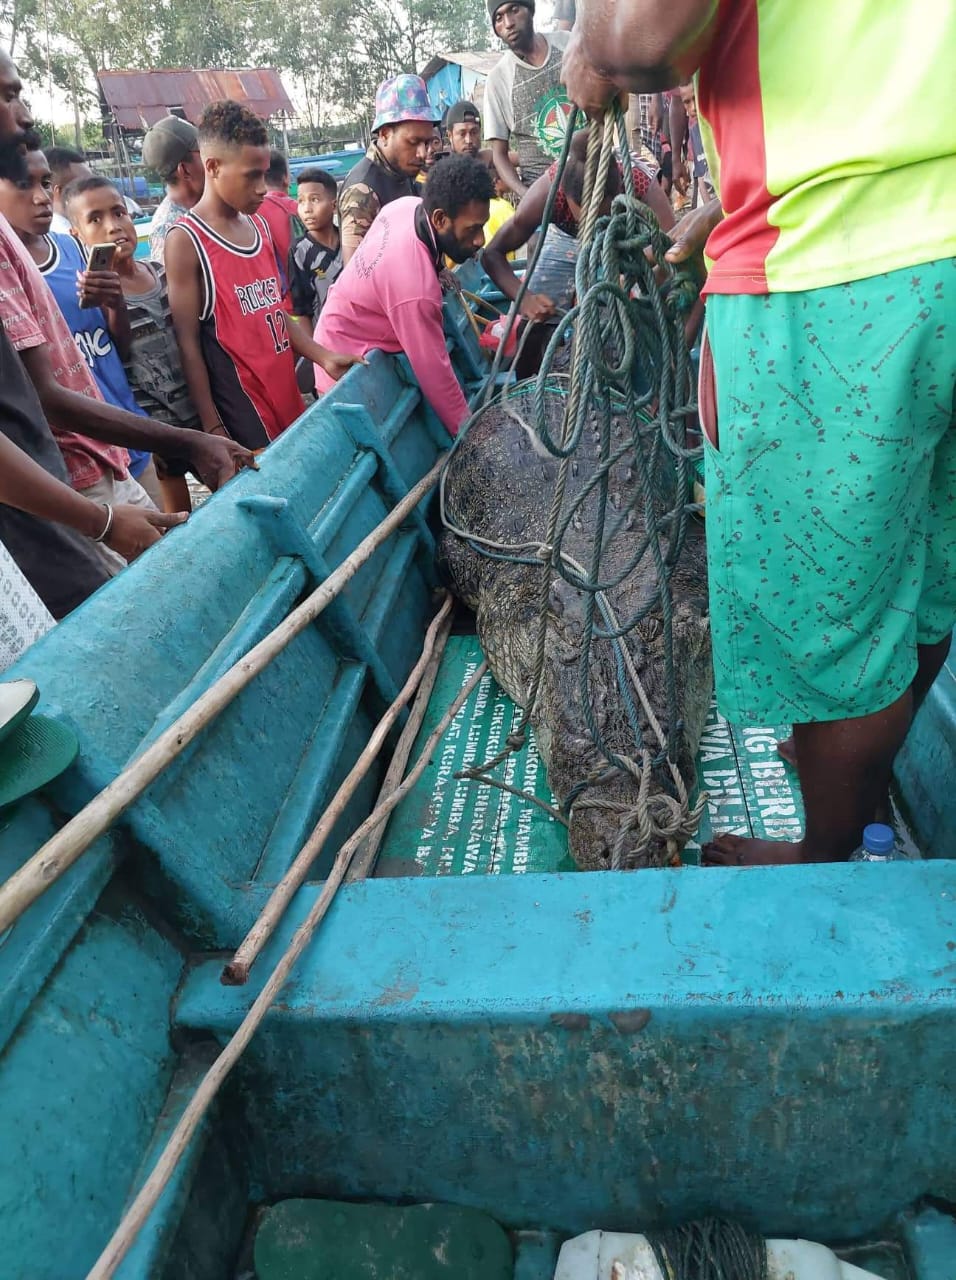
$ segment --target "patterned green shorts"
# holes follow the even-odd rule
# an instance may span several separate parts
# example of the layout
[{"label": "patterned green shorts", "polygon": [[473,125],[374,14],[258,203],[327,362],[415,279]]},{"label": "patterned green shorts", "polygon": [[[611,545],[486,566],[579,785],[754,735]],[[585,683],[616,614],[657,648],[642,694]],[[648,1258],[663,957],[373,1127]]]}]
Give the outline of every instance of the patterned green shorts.
[{"label": "patterned green shorts", "polygon": [[711,613],[718,706],[730,722],[813,722],[862,716],[885,708],[904,692],[916,671],[916,645],[945,639],[956,622],[956,261],[947,259],[840,286],[769,296],[711,296],[706,306],[711,361],[702,360],[701,415],[713,437],[708,405],[715,407],[719,439],[706,447],[706,511]]}]

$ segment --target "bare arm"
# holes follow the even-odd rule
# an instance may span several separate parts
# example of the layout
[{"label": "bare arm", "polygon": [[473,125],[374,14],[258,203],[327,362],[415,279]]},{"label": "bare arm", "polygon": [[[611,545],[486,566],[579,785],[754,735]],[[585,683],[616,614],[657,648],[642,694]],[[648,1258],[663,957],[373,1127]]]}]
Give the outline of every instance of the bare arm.
[{"label": "bare arm", "polygon": [[189,433],[179,428],[170,427],[67,388],[56,382],[46,344],[21,350],[19,354],[39,396],[44,413],[51,425],[66,431],[78,431],[92,438],[132,449],[175,456],[182,453]]},{"label": "bare arm", "polygon": [[[5,436],[0,433],[0,501],[36,517],[65,525],[90,538],[99,538],[106,526],[107,514],[103,505],[86,498],[50,474]],[[184,521],[186,515],[168,515],[122,504],[114,508],[110,535],[104,541],[127,560],[131,560],[160,536],[160,532]]]},{"label": "bare arm", "polygon": [[170,310],[187,385],[204,431],[211,433],[226,433],[213,398],[208,373],[201,349],[199,316],[204,302],[199,260],[189,234],[183,230],[172,227],[165,238],[165,264]]},{"label": "bare arm", "polygon": [[718,9],[717,0],[589,0],[582,8],[576,31],[586,55],[594,67],[632,92],[656,92],[686,81],[697,68],[712,36]]},{"label": "bare arm", "polygon": [[[514,215],[502,225],[482,254],[482,264],[488,275],[509,300],[514,301],[520,289],[521,283],[506,256],[525,245],[539,226],[544,210],[550,185],[547,173],[538,178],[522,199]],[[554,313],[554,302],[543,295],[527,293],[523,299],[522,312],[528,319],[543,320]]]},{"label": "bare arm", "polygon": [[296,355],[301,356],[320,366],[334,380],[341,378],[348,369],[354,365],[367,363],[363,357],[346,354],[334,353],[314,340],[309,331],[308,322],[288,314],[287,323],[291,346]]},{"label": "bare arm", "polygon": [[84,497],[45,470],[4,435],[0,433],[0,501],[36,517],[61,523],[88,537],[96,538],[106,525],[103,506]]},{"label": "bare arm", "polygon": [[660,185],[655,179],[651,183],[642,200],[654,214],[662,230],[668,232],[675,224],[675,216],[670,202]]},{"label": "bare arm", "polygon": [[723,218],[723,212],[719,198],[715,198],[684,216],[677,226],[673,236],[673,244],[666,254],[667,261],[671,263],[680,263],[703,251],[708,237]]},{"label": "bare arm", "polygon": [[520,179],[508,148],[508,143],[506,139],[492,138],[490,141],[492,154],[496,171],[501,179],[510,190],[521,197],[526,194],[527,189]]},{"label": "bare arm", "polygon": [[620,89],[638,93],[657,92],[687,81],[699,66],[714,34],[719,0],[587,0],[563,57],[562,78],[573,101],[590,114],[601,114]]}]

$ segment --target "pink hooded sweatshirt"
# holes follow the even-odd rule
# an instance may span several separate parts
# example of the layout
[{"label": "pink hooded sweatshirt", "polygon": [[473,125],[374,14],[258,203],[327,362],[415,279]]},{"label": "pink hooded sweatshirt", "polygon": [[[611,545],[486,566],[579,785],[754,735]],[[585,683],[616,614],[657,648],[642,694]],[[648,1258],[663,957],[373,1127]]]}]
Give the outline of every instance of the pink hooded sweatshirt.
[{"label": "pink hooded sweatshirt", "polygon": [[[442,293],[439,281],[442,258],[419,197],[402,197],[384,206],[337,281],[332,286],[315,327],[315,341],[336,352],[363,356],[375,348],[390,353],[405,352],[424,395],[450,434],[455,435],[470,411],[448,356],[442,318]],[[315,366],[317,391],[327,391],[335,383],[321,367]]]}]

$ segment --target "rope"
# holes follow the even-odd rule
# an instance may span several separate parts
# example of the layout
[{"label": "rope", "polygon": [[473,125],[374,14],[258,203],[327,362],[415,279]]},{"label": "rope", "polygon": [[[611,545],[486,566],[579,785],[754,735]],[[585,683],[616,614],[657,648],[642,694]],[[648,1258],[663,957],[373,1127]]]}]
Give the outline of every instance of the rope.
[{"label": "rope", "polygon": [[768,1280],[768,1265],[766,1242],[762,1237],[752,1235],[737,1223],[727,1220],[711,1218],[669,1229],[645,1233],[665,1280]]},{"label": "rope", "polygon": [[[540,568],[531,680],[522,718],[500,753],[469,772],[481,783],[525,742],[541,686],[546,652],[549,596],[555,572],[585,595],[584,627],[577,678],[588,732],[608,768],[578,782],[562,805],[569,817],[574,806],[598,808],[620,815],[620,829],[612,851],[612,866],[623,868],[659,841],[673,860],[696,830],[707,800],[703,794],[692,807],[666,735],[639,677],[625,638],[651,612],[662,619],[667,721],[674,737],[682,730],[674,671],[671,575],[685,540],[688,517],[699,507],[688,501],[690,466],[702,451],[684,446],[687,421],[696,409],[690,362],[683,331],[683,317],[696,300],[697,284],[688,272],[672,272],[661,287],[654,274],[670,243],[647,208],[633,197],[633,176],[623,113],[618,105],[603,121],[591,121],[586,163],[583,219],[576,271],[577,302],[548,344],[538,376],[491,395],[500,361],[493,366],[479,413],[496,403],[525,429],[537,450],[559,461],[543,540],[509,545],[479,537],[446,511],[445,474],[439,487],[442,524],[485,556]],[[635,741],[629,754],[617,753],[604,741],[588,687],[593,643],[604,639],[612,644],[622,700]],[[608,595],[636,571],[646,556],[653,564],[657,586],[631,617],[617,619]],[[568,476],[584,430],[597,419],[601,456],[592,476],[565,508]],[[625,463],[636,471],[640,510],[609,511],[610,470]],[[585,794],[617,771],[635,779],[639,795],[633,806]],[[580,527],[586,503],[595,529],[588,565],[582,565],[562,547],[569,529]],[[631,555],[612,574],[601,576],[603,548],[638,519]],[[624,192],[613,200],[609,214],[601,214],[617,129],[624,173]],[[569,154],[572,120],[546,207],[538,245],[540,251]],[[570,375],[556,374],[554,363],[568,325],[576,328]],[[557,393],[567,397],[558,431],[549,426],[548,407]],[[630,424],[630,439],[614,444],[613,417]],[[533,257],[508,319],[514,320],[538,254]],[[516,399],[532,396],[531,423],[515,407]],[[634,369],[642,372],[648,388],[640,394],[634,384]],[[638,705],[655,741],[643,741]],[[660,512],[662,494],[672,489],[670,509]],[[661,787],[652,792],[649,783],[656,774]]]}]

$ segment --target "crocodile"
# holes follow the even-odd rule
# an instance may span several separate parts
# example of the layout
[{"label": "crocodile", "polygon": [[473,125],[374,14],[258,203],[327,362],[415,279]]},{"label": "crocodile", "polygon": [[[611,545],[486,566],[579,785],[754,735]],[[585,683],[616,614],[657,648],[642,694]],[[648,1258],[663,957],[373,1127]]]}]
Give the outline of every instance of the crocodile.
[{"label": "crocodile", "polygon": [[[695,515],[686,517],[681,547],[669,575],[676,723],[669,723],[665,653],[666,629],[655,562],[648,550],[620,583],[613,583],[641,546],[650,514],[660,520],[674,507],[674,467],[666,463],[656,470],[670,479],[653,492],[648,512],[634,451],[626,448],[631,428],[620,415],[612,417],[607,454],[623,453],[609,469],[600,579],[610,583],[593,611],[596,630],[621,626],[646,609],[619,644],[594,635],[584,678],[580,659],[587,631],[588,595],[552,567],[548,569],[547,622],[540,682],[530,717],[554,797],[569,811],[569,849],[580,869],[659,866],[677,862],[681,839],[640,839],[632,820],[638,803],[639,773],[609,766],[607,752],[642,765],[641,743],[653,758],[646,798],[655,812],[668,808],[659,798],[676,794],[672,762],[689,794],[695,785],[695,758],[713,687],[703,524]],[[559,465],[534,431],[532,393],[527,390],[491,402],[473,421],[450,457],[443,479],[443,527],[437,550],[439,569],[455,594],[475,612],[477,633],[496,681],[519,706],[526,707],[533,684],[545,560],[541,558]],[[598,524],[599,488],[591,486],[602,457],[600,429],[592,415],[587,422],[568,469],[561,517],[572,516],[560,544],[565,566],[590,565]],[[666,757],[647,710],[635,694],[630,713],[620,678],[633,690],[626,660],[636,669],[648,706],[666,738]],[[557,437],[566,400],[559,387],[545,395],[551,437]],[[662,552],[667,558],[673,519],[660,523]],[[634,732],[635,712],[642,743]]]}]

